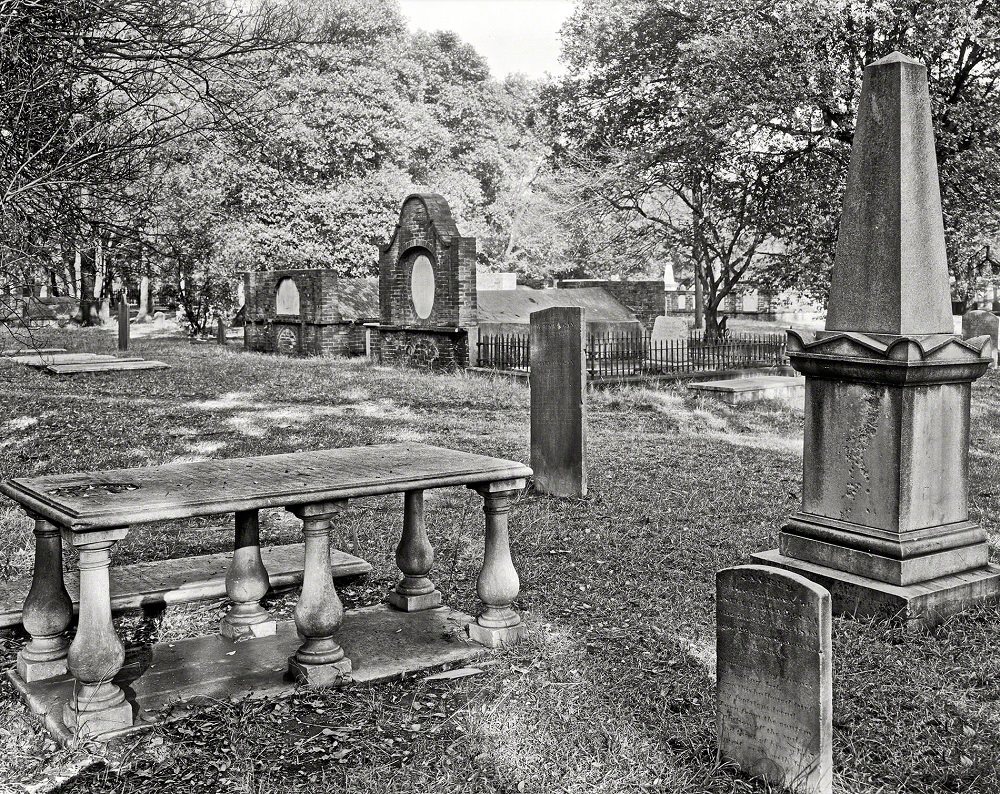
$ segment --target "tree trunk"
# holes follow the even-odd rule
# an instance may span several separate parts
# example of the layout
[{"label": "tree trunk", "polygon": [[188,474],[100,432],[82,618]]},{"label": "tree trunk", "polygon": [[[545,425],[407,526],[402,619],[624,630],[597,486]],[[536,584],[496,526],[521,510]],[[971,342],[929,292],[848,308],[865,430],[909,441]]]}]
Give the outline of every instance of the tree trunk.
[{"label": "tree trunk", "polygon": [[702,329],[704,325],[703,257],[704,251],[700,237],[701,214],[700,209],[700,193],[695,187],[693,182],[691,192],[692,220],[692,236],[691,241],[694,270],[695,305],[694,310],[694,329]]},{"label": "tree trunk", "polygon": [[705,312],[701,272],[701,264],[700,260],[695,260],[695,296],[694,319],[694,326],[696,330],[705,327]]},{"label": "tree trunk", "polygon": [[704,318],[705,328],[704,339],[707,341],[718,341],[720,336],[719,327],[718,306],[710,301],[705,305]]}]

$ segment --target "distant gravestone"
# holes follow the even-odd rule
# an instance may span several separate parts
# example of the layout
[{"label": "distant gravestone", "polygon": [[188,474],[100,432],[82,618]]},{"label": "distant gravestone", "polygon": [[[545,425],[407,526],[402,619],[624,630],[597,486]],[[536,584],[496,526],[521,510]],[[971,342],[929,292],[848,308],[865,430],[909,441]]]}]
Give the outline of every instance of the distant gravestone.
[{"label": "distant gravestone", "polygon": [[717,712],[719,753],[750,775],[804,794],[829,794],[832,790],[832,684],[831,597],[829,591],[797,574],[763,566],[751,565],[725,569],[717,573]]},{"label": "distant gravestone", "polygon": [[962,318],[962,338],[969,339],[984,336],[990,336],[992,351],[992,362],[995,367],[997,363],[997,355],[998,335],[1000,335],[1000,319],[990,311],[974,310],[965,313]]},{"label": "distant gravestone", "polygon": [[651,341],[660,342],[667,340],[670,336],[669,322],[667,317],[663,316],[659,316],[655,318],[653,328],[651,334]]},{"label": "distant gravestone", "polygon": [[536,490],[550,495],[576,497],[585,496],[587,492],[586,459],[587,426],[586,421],[586,382],[585,346],[586,325],[583,308],[575,307],[555,307],[530,314],[530,350],[531,462]]},{"label": "distant gravestone", "polygon": [[121,351],[128,351],[130,340],[129,313],[129,308],[123,296],[119,299],[118,308],[118,349]]}]

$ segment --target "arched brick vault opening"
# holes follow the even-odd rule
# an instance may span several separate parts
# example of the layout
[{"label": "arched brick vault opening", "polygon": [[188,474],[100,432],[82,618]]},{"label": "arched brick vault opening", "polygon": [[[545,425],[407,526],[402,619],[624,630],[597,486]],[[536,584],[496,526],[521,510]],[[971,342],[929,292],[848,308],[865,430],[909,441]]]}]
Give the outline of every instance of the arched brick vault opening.
[{"label": "arched brick vault opening", "polygon": [[275,294],[276,310],[276,314],[281,315],[300,315],[300,301],[298,288],[295,282],[292,278],[283,278],[277,285]]}]

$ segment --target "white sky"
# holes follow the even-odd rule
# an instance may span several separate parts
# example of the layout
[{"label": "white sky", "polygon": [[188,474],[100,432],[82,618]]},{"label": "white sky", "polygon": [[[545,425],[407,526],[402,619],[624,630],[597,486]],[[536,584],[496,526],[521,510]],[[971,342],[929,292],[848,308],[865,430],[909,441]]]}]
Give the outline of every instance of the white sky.
[{"label": "white sky", "polygon": [[411,30],[452,30],[475,48],[488,62],[494,77],[501,79],[512,73],[519,72],[531,77],[541,77],[548,73],[557,76],[565,71],[558,61],[560,47],[558,29],[572,11],[573,0],[399,0]]}]

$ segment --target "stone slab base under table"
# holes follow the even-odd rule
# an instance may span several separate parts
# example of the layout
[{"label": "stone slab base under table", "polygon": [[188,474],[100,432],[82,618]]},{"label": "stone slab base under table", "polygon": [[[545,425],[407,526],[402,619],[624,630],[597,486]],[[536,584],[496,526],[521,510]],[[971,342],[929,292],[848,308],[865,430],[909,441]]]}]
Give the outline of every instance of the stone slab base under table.
[{"label": "stone slab base under table", "polygon": [[[132,727],[102,734],[102,740],[132,733],[184,717],[183,704],[196,705],[201,698],[277,697],[292,693],[298,686],[288,674],[288,660],[302,644],[293,621],[282,621],[275,635],[235,643],[215,634],[131,650],[115,682],[123,688],[136,720]],[[468,661],[484,654],[485,647],[466,638],[465,627],[474,618],[445,606],[416,613],[404,613],[383,605],[347,611],[337,637],[352,662],[351,682],[372,682]],[[63,709],[75,684],[69,675],[26,684],[13,670],[7,675],[32,711],[42,717],[50,734],[66,745],[74,740],[74,734],[63,722]]]},{"label": "stone slab base under table", "polygon": [[[226,573],[234,555],[230,552],[142,562],[112,568],[110,584],[111,609],[115,612],[139,608],[161,608],[169,604],[194,602],[226,597]],[[261,547],[261,558],[267,572],[269,586],[274,592],[300,586],[303,578],[303,543]],[[0,628],[20,625],[22,608],[31,584],[30,578],[0,582]],[[371,565],[362,559],[334,548],[331,552],[331,569],[335,579],[370,573]],[[74,570],[65,572],[63,579],[76,612],[79,605],[79,572]]]}]

